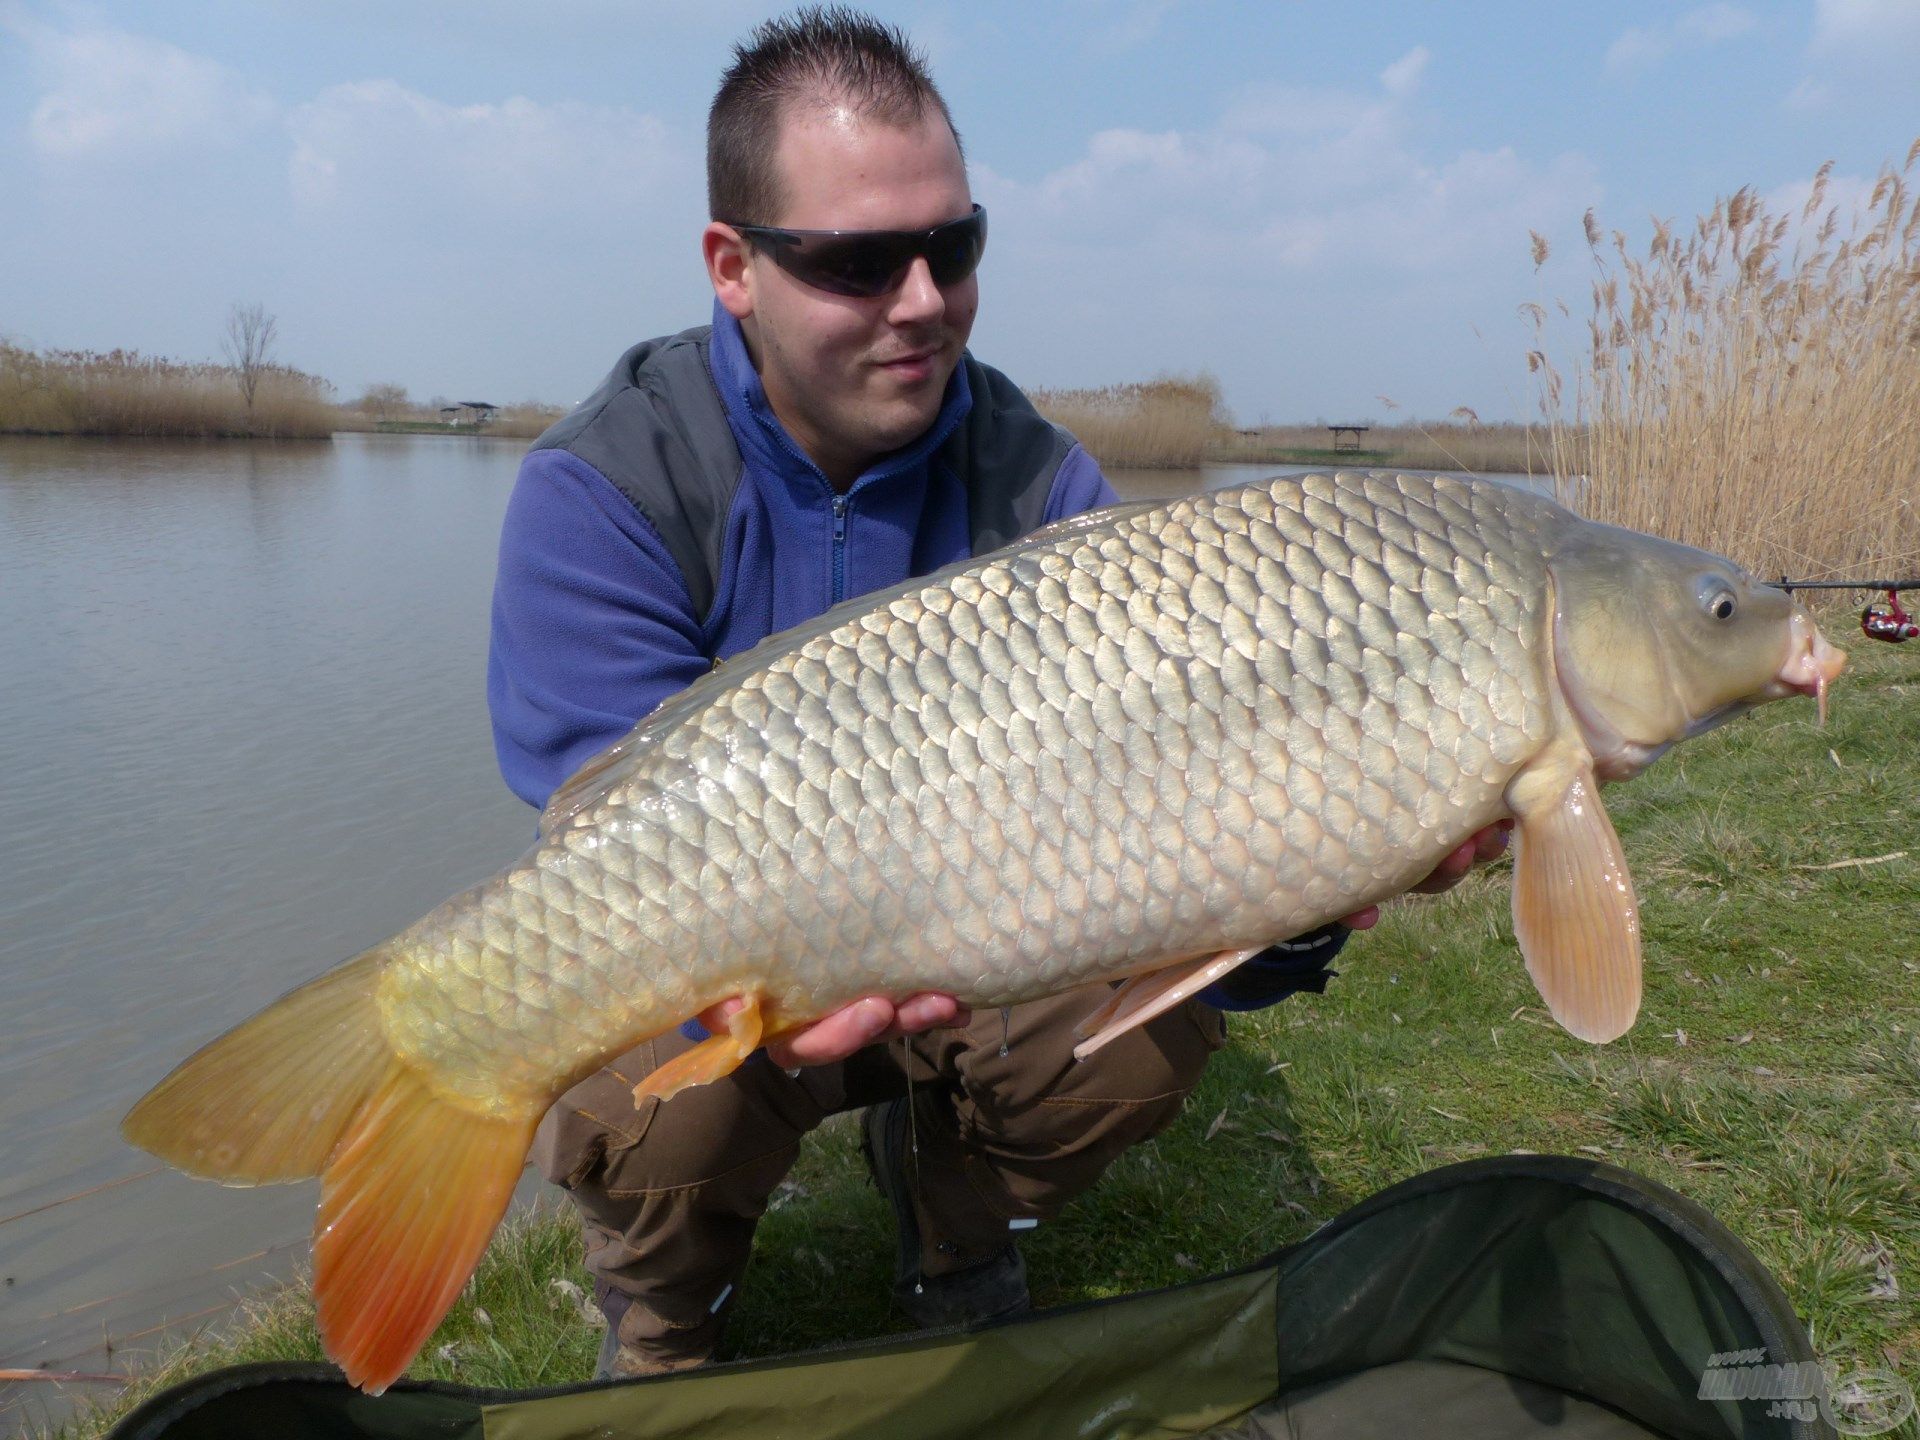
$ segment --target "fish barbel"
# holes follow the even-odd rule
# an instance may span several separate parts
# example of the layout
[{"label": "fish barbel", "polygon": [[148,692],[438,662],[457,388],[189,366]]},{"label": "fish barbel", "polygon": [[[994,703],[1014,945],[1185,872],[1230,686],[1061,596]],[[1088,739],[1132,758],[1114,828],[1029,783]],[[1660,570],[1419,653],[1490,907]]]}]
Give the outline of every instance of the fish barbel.
[{"label": "fish barbel", "polygon": [[661,1095],[727,1073],[761,1043],[865,995],[947,991],[976,1006],[1002,1006],[1126,976],[1083,1050],[1165,1008],[1268,944],[1407,890],[1481,826],[1515,817],[1515,936],[1551,1013],[1577,1036],[1603,1042],[1631,1025],[1641,991],[1637,901],[1597,784],[1634,773],[1673,742],[1764,700],[1824,690],[1843,662],[1796,600],[1708,553],[1582,520],[1545,497],[1490,482],[1340,472],[1077,516],[1000,551],[843,605],[732,660],[663,705],[553,796],[531,851],[390,940],[287,996],[187,1060],[128,1114],[125,1135],[183,1170],[240,1184],[323,1175],[313,1281],[327,1348],[356,1384],[378,1391],[398,1376],[460,1290],[506,1206],[538,1119],[556,1097],[609,1058],[731,996],[746,998],[729,1029],[647,1078],[640,1092]]}]

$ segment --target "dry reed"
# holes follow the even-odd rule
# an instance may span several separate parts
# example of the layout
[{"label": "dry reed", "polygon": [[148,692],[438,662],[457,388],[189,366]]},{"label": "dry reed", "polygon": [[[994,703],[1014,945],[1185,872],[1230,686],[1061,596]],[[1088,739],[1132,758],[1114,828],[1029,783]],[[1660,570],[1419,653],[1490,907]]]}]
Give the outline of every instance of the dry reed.
[{"label": "dry reed", "polygon": [[[1819,170],[1798,215],[1772,213],[1750,188],[1720,201],[1686,233],[1659,221],[1643,255],[1632,254],[1619,231],[1605,237],[1590,211],[1585,230],[1595,269],[1587,337],[1569,386],[1548,358],[1546,309],[1527,305],[1539,339],[1530,357],[1551,439],[1554,472],[1579,508],[1594,518],[1659,533],[1735,556],[1761,574],[1815,577],[1892,569],[1908,573],[1920,565],[1920,210],[1911,187],[1920,139],[1899,169],[1884,169],[1858,215],[1828,202],[1830,163]],[[1545,259],[1545,242],[1534,236],[1535,266]]]},{"label": "dry reed", "polygon": [[1219,384],[1211,375],[1164,377],[1148,382],[1110,385],[1099,389],[1029,390],[1033,403],[1047,417],[1071,432],[1103,467],[1175,468],[1199,466],[1227,425]]},{"label": "dry reed", "polygon": [[232,367],[177,361],[130,352],[37,351],[0,342],[0,432],[168,437],[255,436],[265,438],[324,438],[336,427],[336,409],[330,402],[331,385],[318,377],[283,366],[264,366],[251,410],[245,405]]}]

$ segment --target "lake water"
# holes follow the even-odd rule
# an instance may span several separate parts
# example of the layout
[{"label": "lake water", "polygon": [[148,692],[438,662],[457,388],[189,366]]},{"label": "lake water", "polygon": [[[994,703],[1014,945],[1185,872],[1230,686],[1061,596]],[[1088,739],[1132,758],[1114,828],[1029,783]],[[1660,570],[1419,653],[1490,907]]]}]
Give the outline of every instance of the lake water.
[{"label": "lake water", "polygon": [[[317,1186],[228,1189],[163,1171],[119,1139],[116,1122],[132,1102],[191,1049],[296,984],[380,940],[514,857],[532,836],[533,813],[505,790],[495,771],[484,700],[487,615],[498,526],[524,443],[469,437],[344,435],[307,445],[0,438],[0,1037],[0,1367],[120,1371],[164,1336],[219,1322],[238,1296],[303,1264]],[[1128,496],[1164,496],[1302,467],[1237,467],[1116,474]],[[0,1386],[0,1415],[44,1414],[52,1385]]]}]

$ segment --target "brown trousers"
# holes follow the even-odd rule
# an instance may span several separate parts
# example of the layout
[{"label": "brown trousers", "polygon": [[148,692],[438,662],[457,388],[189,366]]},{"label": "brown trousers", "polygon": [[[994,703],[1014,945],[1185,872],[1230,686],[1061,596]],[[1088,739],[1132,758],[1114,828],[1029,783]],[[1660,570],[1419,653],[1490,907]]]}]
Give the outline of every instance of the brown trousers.
[{"label": "brown trousers", "polygon": [[1119,1153],[1168,1126],[1226,1035],[1220,1012],[1195,1003],[1180,1006],[1077,1063],[1071,1056],[1074,1026],[1113,993],[1103,984],[1017,1007],[1006,1018],[997,1010],[978,1013],[966,1028],[937,1030],[865,1050],[837,1065],[809,1067],[791,1076],[758,1054],[724,1080],[686,1090],[668,1102],[633,1100],[637,1080],[692,1044],[673,1031],[624,1055],[562,1096],[541,1124],[533,1154],[549,1180],[568,1190],[582,1217],[588,1270],[624,1349],[662,1365],[693,1364],[710,1356],[724,1324],[727,1301],[746,1267],[755,1228],[774,1190],[796,1159],[801,1137],[834,1114],[913,1093],[917,1163],[911,1168],[924,1274],[939,1275],[982,1261],[1007,1245],[1013,1220],[1054,1218],[1066,1202],[1090,1188]]}]

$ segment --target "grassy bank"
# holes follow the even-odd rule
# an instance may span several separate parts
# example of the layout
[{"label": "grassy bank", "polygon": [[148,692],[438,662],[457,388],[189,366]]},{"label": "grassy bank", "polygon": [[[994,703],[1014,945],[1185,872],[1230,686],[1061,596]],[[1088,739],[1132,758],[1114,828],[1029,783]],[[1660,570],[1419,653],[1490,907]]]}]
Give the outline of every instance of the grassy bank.
[{"label": "grassy bank", "polygon": [[344,431],[395,434],[476,435],[523,439],[536,438],[566,413],[563,408],[530,403],[501,407],[488,421],[447,423],[429,405],[409,406],[407,414],[397,415],[372,413],[358,405],[340,407],[334,429]]},{"label": "grassy bank", "polygon": [[251,408],[244,401],[232,367],[177,361],[130,352],[35,351],[0,342],[0,433],[194,437],[323,438],[336,428],[337,411],[330,398],[331,386],[318,377],[282,366],[263,367]]},{"label": "grassy bank", "polygon": [[1359,450],[1335,450],[1328,425],[1290,424],[1236,429],[1225,407],[1218,381],[1202,374],[1092,389],[1038,389],[1029,393],[1042,413],[1071,431],[1105,468],[1186,468],[1208,463],[1289,463],[1460,470],[1481,473],[1545,473],[1551,458],[1547,431],[1542,425],[1482,424],[1463,411],[1444,423],[1369,425]]},{"label": "grassy bank", "polygon": [[[1838,687],[1831,725],[1816,729],[1810,703],[1782,704],[1683,746],[1643,777],[1606,794],[1640,887],[1648,939],[1646,1008],[1628,1038],[1596,1050],[1548,1022],[1511,943],[1504,866],[1472,879],[1448,898],[1395,905],[1378,930],[1354,943],[1331,990],[1233,1021],[1234,1037],[1171,1132],[1125,1157],[1095,1192],[1027,1241],[1037,1301],[1045,1306],[1164,1284],[1237,1263],[1306,1234],[1320,1221],[1397,1179],[1458,1158],[1520,1149],[1596,1155],[1651,1176],[1705,1203],[1779,1275],[1824,1355],[1846,1367],[1890,1368],[1920,1383],[1920,925],[1920,805],[1912,770],[1920,745],[1920,647],[1878,647],[1855,638],[1856,668]],[[887,1210],[863,1179],[853,1126],[839,1121],[815,1136],[765,1222],[729,1341],[735,1355],[776,1353],[898,1329],[884,1302],[891,1245]],[[548,1217],[512,1227],[413,1372],[471,1383],[533,1386],[584,1377],[599,1339],[579,1304],[584,1280],[570,1223]],[[176,1356],[170,1377],[238,1359],[319,1355],[308,1298],[297,1289],[266,1305],[236,1342]]]},{"label": "grassy bank", "polygon": [[1326,425],[1281,425],[1223,433],[1206,449],[1205,460],[1214,461],[1374,466],[1420,470],[1453,470],[1484,474],[1542,474],[1549,468],[1548,436],[1542,427],[1509,424],[1482,424],[1464,417],[1433,424],[1372,425],[1361,437],[1361,450],[1333,450],[1331,433]]}]

